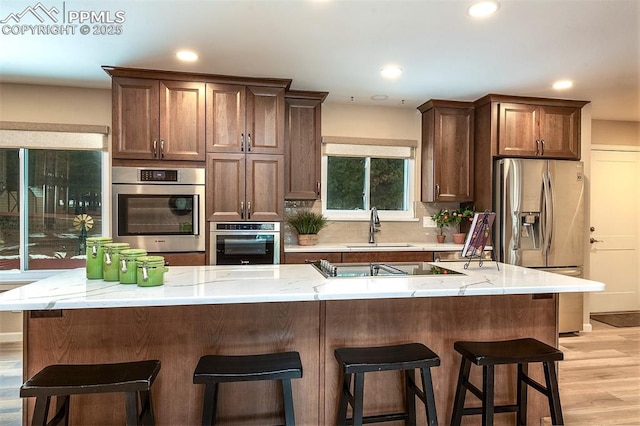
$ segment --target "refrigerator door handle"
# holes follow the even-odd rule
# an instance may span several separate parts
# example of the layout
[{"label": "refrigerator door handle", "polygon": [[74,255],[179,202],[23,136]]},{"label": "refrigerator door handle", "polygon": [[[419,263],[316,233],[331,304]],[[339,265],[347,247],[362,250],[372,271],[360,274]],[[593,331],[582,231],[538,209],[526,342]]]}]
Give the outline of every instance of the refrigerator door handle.
[{"label": "refrigerator door handle", "polygon": [[543,228],[543,254],[547,255],[551,248],[553,233],[553,221],[554,209],[553,200],[552,185],[549,173],[545,172],[543,175],[543,197],[544,201]]}]

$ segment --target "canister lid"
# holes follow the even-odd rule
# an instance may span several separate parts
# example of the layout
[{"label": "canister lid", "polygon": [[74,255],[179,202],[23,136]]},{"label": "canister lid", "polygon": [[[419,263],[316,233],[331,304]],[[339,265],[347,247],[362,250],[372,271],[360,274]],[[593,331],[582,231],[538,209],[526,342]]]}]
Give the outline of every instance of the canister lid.
[{"label": "canister lid", "polygon": [[147,252],[143,249],[125,249],[120,252],[121,257],[127,257],[134,258],[142,256],[146,256]]},{"label": "canister lid", "polygon": [[145,266],[164,266],[164,257],[162,256],[140,256],[142,257],[137,257],[136,260],[138,267]]},{"label": "canister lid", "polygon": [[98,245],[102,245],[106,243],[111,243],[112,241],[112,237],[104,237],[100,236],[102,237],[88,237],[86,240],[87,244]]},{"label": "canister lid", "polygon": [[131,246],[130,245],[129,243],[107,243],[103,246],[107,249],[113,249],[120,250],[127,249]]}]

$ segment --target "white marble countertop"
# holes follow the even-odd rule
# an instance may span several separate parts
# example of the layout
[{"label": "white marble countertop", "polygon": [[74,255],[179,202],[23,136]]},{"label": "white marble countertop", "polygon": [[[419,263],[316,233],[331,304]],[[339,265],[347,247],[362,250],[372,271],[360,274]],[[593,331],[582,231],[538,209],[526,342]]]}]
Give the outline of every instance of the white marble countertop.
[{"label": "white marble countertop", "polygon": [[[463,248],[463,244],[427,242],[423,243],[387,243],[381,242],[376,244],[360,243],[321,243],[311,246],[287,245],[283,248],[285,252],[351,252],[374,251],[430,251],[434,252],[439,251],[457,251],[461,252]],[[492,248],[487,246],[486,251]]]},{"label": "white marble countertop", "polygon": [[97,280],[86,280],[84,268],[71,270],[0,294],[0,311],[158,306],[306,301],[358,299],[426,297],[496,295],[603,291],[604,283],[581,279],[499,263],[499,271],[495,262],[485,261],[482,267],[473,261],[465,271],[463,262],[433,263],[464,274],[455,275],[402,276],[398,277],[325,278],[310,265],[190,266],[170,267],[164,278],[164,285],[156,287],[141,287]]}]

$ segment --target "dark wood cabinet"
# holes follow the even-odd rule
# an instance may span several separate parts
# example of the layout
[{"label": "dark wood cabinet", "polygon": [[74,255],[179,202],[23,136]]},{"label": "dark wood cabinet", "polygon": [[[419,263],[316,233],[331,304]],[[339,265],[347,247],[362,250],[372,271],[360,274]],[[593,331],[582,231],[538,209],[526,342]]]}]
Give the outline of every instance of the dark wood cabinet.
[{"label": "dark wood cabinet", "polygon": [[353,251],[351,252],[291,252],[285,253],[285,263],[309,263],[318,260],[327,260],[333,263],[352,263],[375,262],[427,262],[435,260],[433,252],[421,251]]},{"label": "dark wood cabinet", "polygon": [[564,159],[573,159],[578,160],[580,156],[580,119],[581,107],[563,106],[552,106],[512,103],[505,102],[499,104],[498,133],[498,155],[502,157],[530,157]]},{"label": "dark wood cabinet", "polygon": [[327,260],[333,263],[342,263],[342,252],[286,252],[284,255],[284,263],[291,264],[299,264],[312,263],[316,261],[323,260]]},{"label": "dark wood cabinet", "polygon": [[285,95],[285,200],[314,200],[320,198],[321,164],[321,104],[329,93],[325,92],[289,91]]},{"label": "dark wood cabinet", "polygon": [[208,153],[207,157],[206,172],[207,176],[206,213],[209,221],[281,221],[284,217],[284,155],[213,153]]},{"label": "dark wood cabinet", "polygon": [[418,107],[422,114],[421,202],[464,202],[473,200],[473,190],[474,108],[473,103],[436,100],[431,100]]},{"label": "dark wood cabinet", "polygon": [[165,266],[195,266],[206,265],[205,252],[186,252],[184,253],[173,252],[169,253],[150,253],[150,255],[156,255],[163,256],[165,261]]},{"label": "dark wood cabinet", "polygon": [[420,262],[433,261],[433,252],[419,251],[391,251],[387,252],[373,251],[361,252],[344,252],[342,256],[342,262],[349,263],[372,262]]},{"label": "dark wood cabinet", "polygon": [[206,126],[206,146],[207,152],[214,152],[270,154],[284,154],[284,126],[285,104],[284,97],[285,89],[281,87],[251,86],[244,86],[231,84],[207,83],[206,88],[207,119]]},{"label": "dark wood cabinet", "polygon": [[205,84],[201,83],[185,81],[113,77],[113,145],[112,156],[119,159],[204,161],[205,157]]}]

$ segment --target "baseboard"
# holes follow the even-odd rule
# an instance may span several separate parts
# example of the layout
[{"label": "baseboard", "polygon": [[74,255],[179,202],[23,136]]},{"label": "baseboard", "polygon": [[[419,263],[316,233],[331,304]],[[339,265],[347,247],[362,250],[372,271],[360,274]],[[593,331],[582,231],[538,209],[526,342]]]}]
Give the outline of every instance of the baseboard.
[{"label": "baseboard", "polygon": [[23,333],[21,332],[7,332],[5,333],[0,333],[0,343],[19,342],[23,340]]},{"label": "baseboard", "polygon": [[592,332],[592,324],[588,323],[584,323],[583,326],[582,332]]}]

